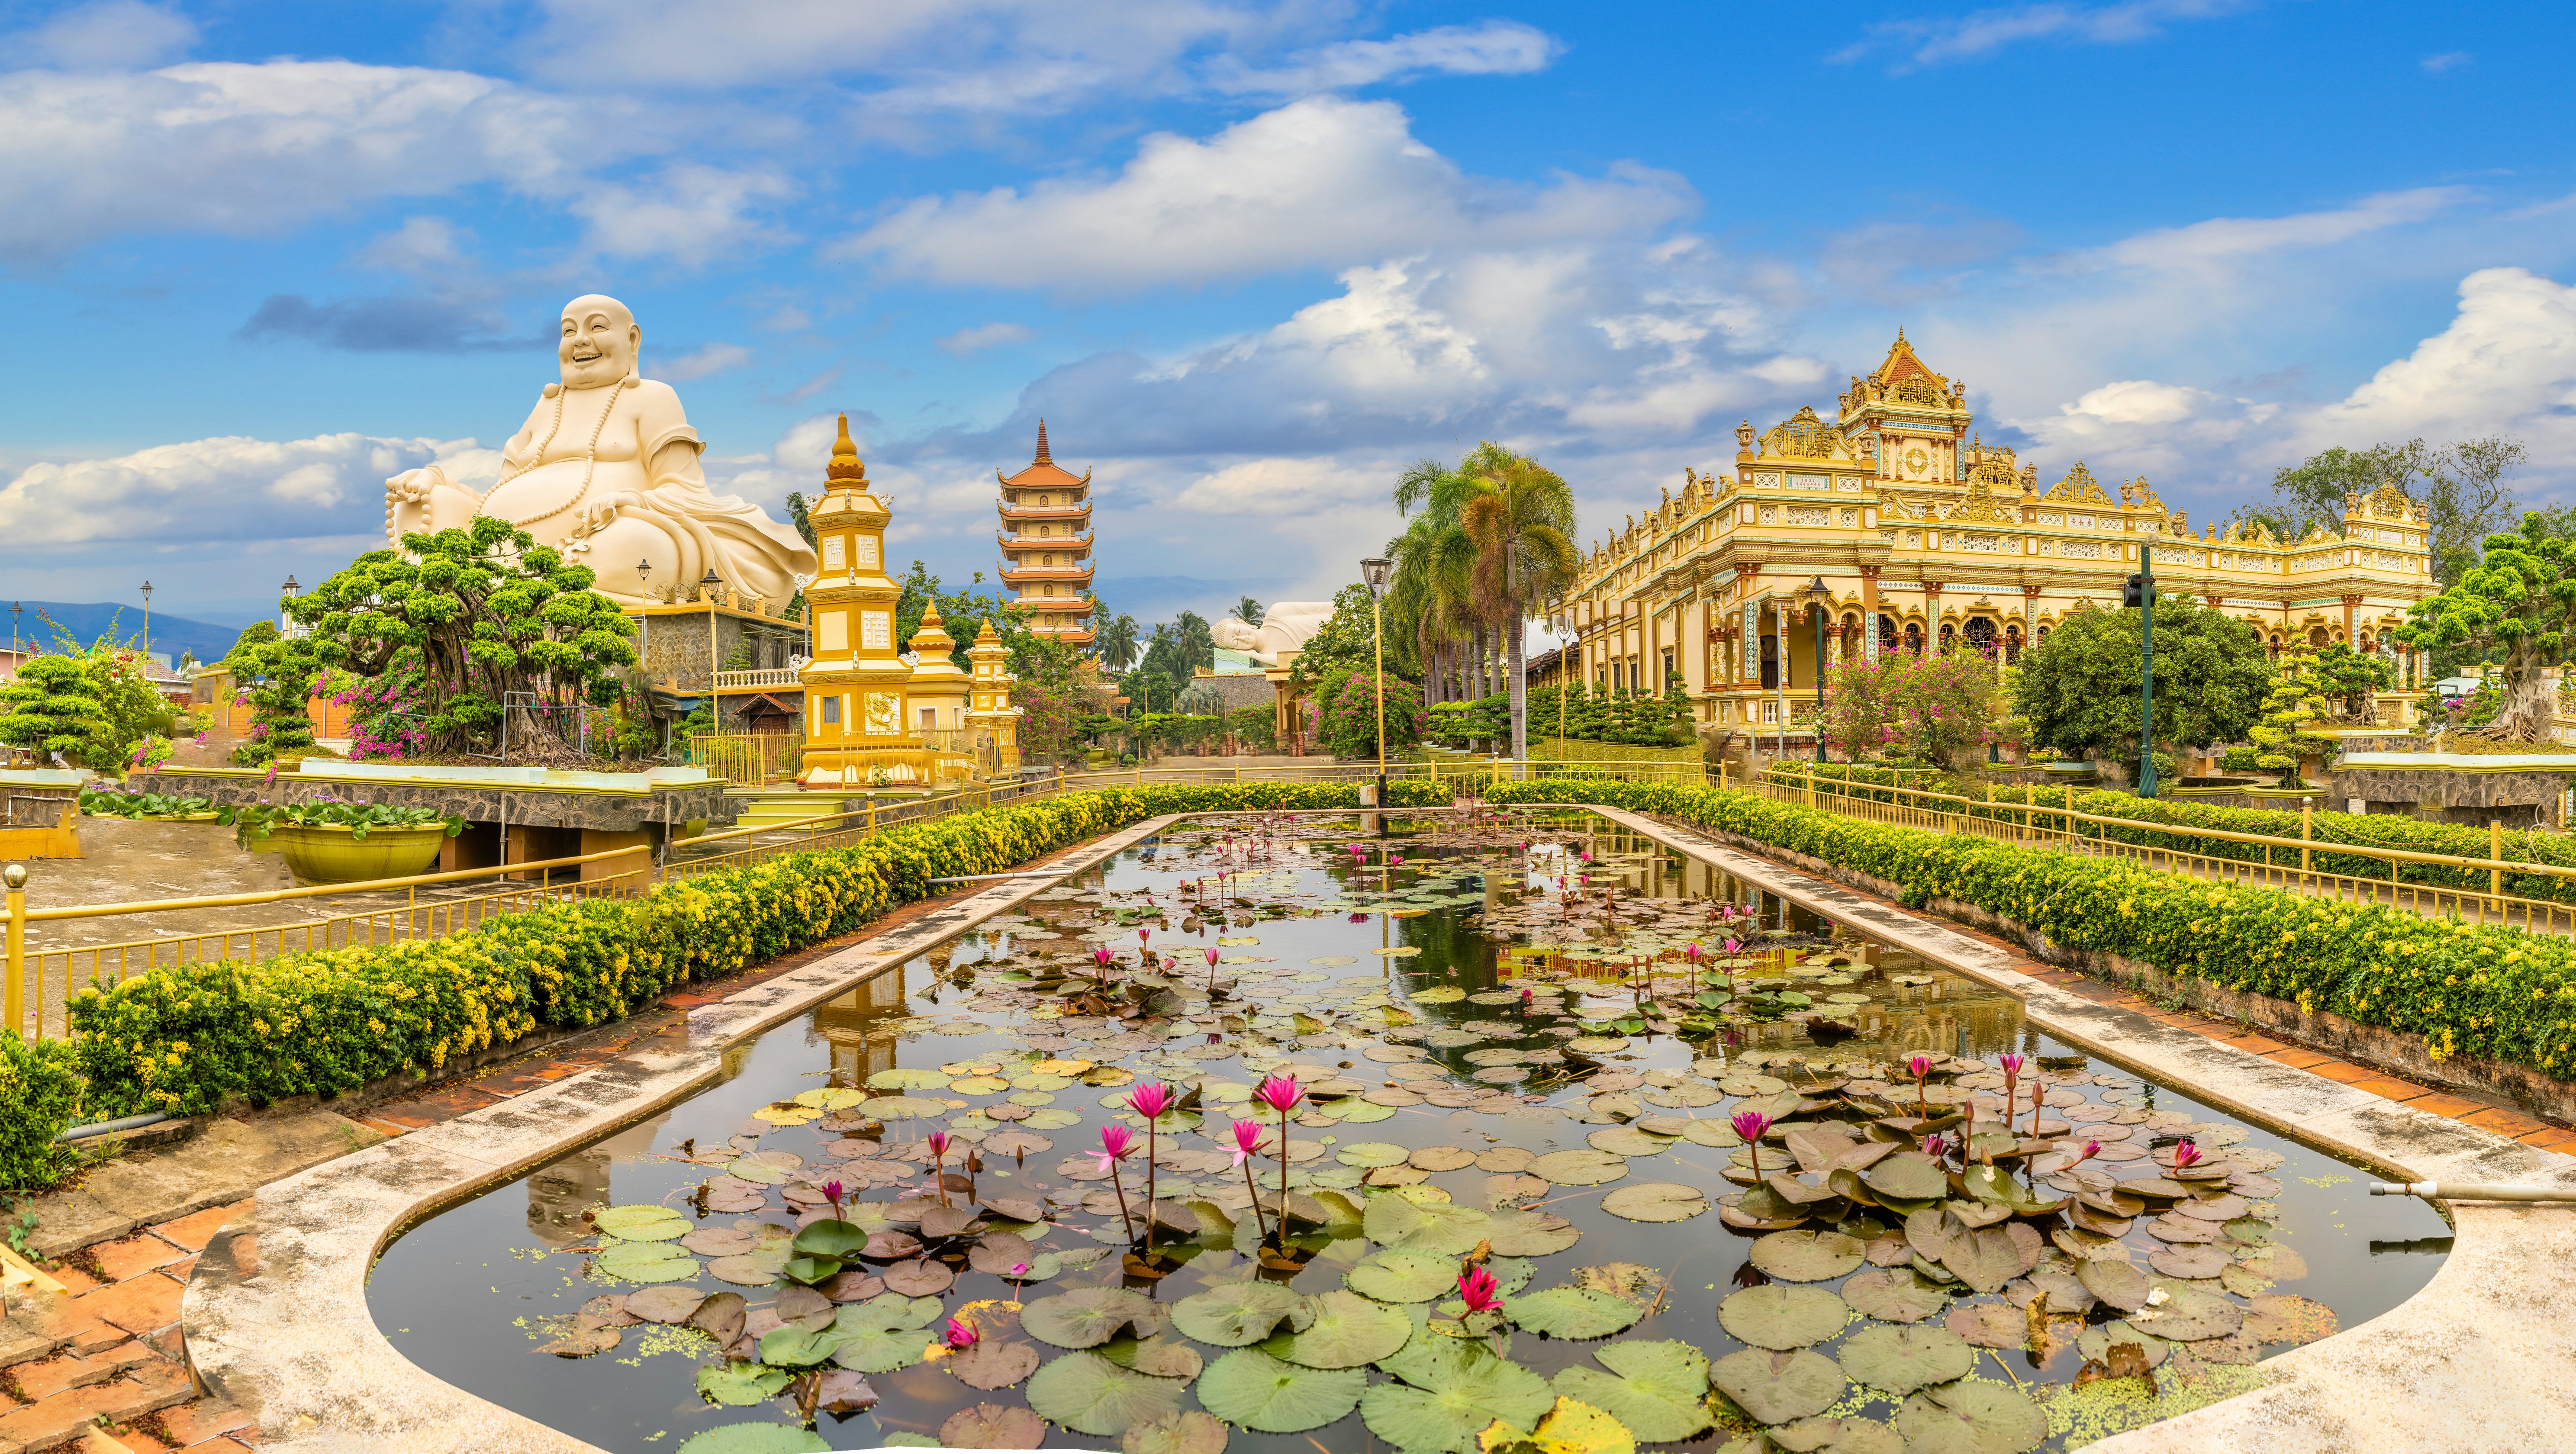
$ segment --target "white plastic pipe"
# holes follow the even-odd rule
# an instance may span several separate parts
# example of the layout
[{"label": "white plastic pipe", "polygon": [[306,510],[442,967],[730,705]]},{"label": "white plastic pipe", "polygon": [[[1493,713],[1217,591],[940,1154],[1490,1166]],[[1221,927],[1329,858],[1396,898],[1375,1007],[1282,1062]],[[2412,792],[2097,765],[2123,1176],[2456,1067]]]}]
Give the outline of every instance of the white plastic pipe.
[{"label": "white plastic pipe", "polygon": [[2429,1181],[2418,1183],[2373,1183],[2368,1190],[2375,1196],[2412,1196],[2429,1199],[2517,1202],[2576,1202],[2576,1187],[2555,1187],[2469,1183],[2443,1183]]}]

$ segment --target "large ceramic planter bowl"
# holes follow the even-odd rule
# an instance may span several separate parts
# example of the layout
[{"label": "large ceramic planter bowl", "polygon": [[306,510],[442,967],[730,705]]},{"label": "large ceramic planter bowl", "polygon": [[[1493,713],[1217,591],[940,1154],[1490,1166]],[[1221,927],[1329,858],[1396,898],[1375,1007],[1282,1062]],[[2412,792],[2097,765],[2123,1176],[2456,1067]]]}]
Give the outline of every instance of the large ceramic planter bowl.
[{"label": "large ceramic planter bowl", "polygon": [[447,832],[442,824],[416,828],[371,828],[363,839],[355,838],[350,828],[325,825],[280,825],[273,828],[267,841],[274,844],[297,879],[306,883],[351,883],[410,876],[428,871],[435,863]]}]

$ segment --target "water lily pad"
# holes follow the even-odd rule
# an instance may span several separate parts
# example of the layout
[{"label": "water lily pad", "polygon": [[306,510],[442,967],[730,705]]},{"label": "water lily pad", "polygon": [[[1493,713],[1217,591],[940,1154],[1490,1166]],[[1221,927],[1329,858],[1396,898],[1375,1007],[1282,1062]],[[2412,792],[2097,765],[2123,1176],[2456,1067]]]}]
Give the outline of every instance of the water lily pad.
[{"label": "water lily pad", "polygon": [[1943,1326],[1975,1347],[2000,1349],[2024,1346],[2030,1338],[2028,1317],[2022,1310],[2000,1304],[1982,1303],[1955,1308],[1947,1316]]},{"label": "water lily pad", "polygon": [[1487,1214],[1485,1237],[1493,1253],[1506,1257],[1542,1257],[1566,1250],[1580,1240],[1580,1231],[1564,1218],[1541,1211],[1516,1209],[1497,1209]]},{"label": "water lily pad", "polygon": [[1232,1351],[1209,1366],[1196,1385],[1195,1395],[1210,1414],[1243,1427],[1265,1433],[1297,1433],[1335,1422],[1356,1408],[1368,1382],[1365,1369],[1322,1370],[1291,1364],[1254,1348]]},{"label": "water lily pad", "polygon": [[2151,1300],[2150,1305],[2132,1313],[2128,1321],[2141,1331],[2169,1341],[2188,1342],[2236,1333],[2244,1318],[2240,1307],[2220,1294],[2174,1282],[2158,1282],[2155,1290],[2166,1294],[2162,1300]]},{"label": "water lily pad", "polygon": [[881,1277],[887,1288],[898,1294],[916,1298],[934,1298],[953,1285],[955,1274],[946,1264],[924,1258],[890,1264],[883,1270]]},{"label": "water lily pad", "polygon": [[700,1262],[684,1250],[668,1242],[634,1242],[620,1241],[605,1245],[593,1260],[593,1268],[603,1276],[639,1283],[669,1283],[693,1279],[699,1272]]},{"label": "water lily pad", "polygon": [[2305,1344],[2333,1334],[2339,1325],[2333,1310],[2320,1303],[2294,1294],[2275,1294],[2251,1298],[2244,1320],[2244,1335],[2263,1344]]},{"label": "water lily pad", "polygon": [[644,1288],[628,1296],[625,1306],[629,1314],[642,1321],[672,1324],[686,1322],[707,1300],[708,1295],[693,1288],[664,1284]]},{"label": "water lily pad", "polygon": [[1722,1149],[1738,1147],[1743,1144],[1742,1137],[1724,1122],[1704,1119],[1692,1119],[1685,1126],[1683,1138],[1697,1145]]},{"label": "water lily pad", "polygon": [[940,1359],[940,1366],[969,1387],[987,1391],[1003,1388],[1027,1378],[1039,1368],[1040,1356],[1035,1346],[1026,1342],[998,1340],[987,1336],[965,1351]]},{"label": "water lily pad", "polygon": [[1562,1338],[1585,1340],[1607,1337],[1633,1325],[1643,1313],[1643,1307],[1633,1300],[1606,1292],[1587,1288],[1559,1287],[1511,1298],[1503,1309],[1504,1316],[1514,1325],[1526,1331]]},{"label": "water lily pad", "polygon": [[674,1209],[654,1204],[640,1204],[605,1208],[594,1215],[594,1224],[602,1233],[628,1241],[666,1241],[679,1239],[690,1231],[694,1225],[686,1216]]},{"label": "water lily pad", "polygon": [[830,1449],[830,1444],[813,1431],[792,1425],[769,1423],[732,1425],[706,1430],[690,1438],[678,1447],[678,1454],[819,1454]]},{"label": "water lily pad", "polygon": [[1947,1307],[1950,1298],[1941,1286],[1907,1266],[1862,1272],[1842,1285],[1841,1297],[1865,1317],[1896,1323],[1915,1323]]},{"label": "water lily pad", "polygon": [[766,1367],[754,1362],[736,1361],[721,1365],[702,1366],[696,1374],[696,1387],[703,1396],[720,1405],[741,1407],[759,1404],[783,1391],[792,1377],[786,1370]]},{"label": "water lily pad", "polygon": [[759,1341],[760,1361],[771,1366],[801,1369],[820,1363],[831,1357],[837,1346],[836,1339],[830,1334],[793,1326],[776,1328],[764,1334]]},{"label": "water lily pad", "polygon": [[1335,1153],[1336,1159],[1345,1165],[1369,1168],[1394,1166],[1406,1161],[1411,1153],[1406,1147],[1392,1143],[1374,1142],[1362,1142],[1340,1146]]},{"label": "water lily pad", "polygon": [[772,1186],[784,1184],[790,1171],[763,1159],[746,1157],[730,1163],[724,1173],[740,1181],[759,1186]]},{"label": "water lily pad", "polygon": [[2085,1259],[2075,1271],[2085,1289],[2101,1302],[2125,1312],[2135,1311],[2146,1306],[2150,1288],[2146,1274],[2130,1263],[2111,1259]]},{"label": "water lily pad", "polygon": [[1640,1442],[1676,1442],[1696,1436],[1715,1421],[1706,1396],[1710,1381],[1710,1364],[1702,1351],[1680,1340],[1627,1340],[1603,1345],[1593,1355],[1610,1373],[1581,1364],[1558,1371],[1551,1383],[1555,1394],[1603,1409],[1629,1429]]},{"label": "water lily pad", "polygon": [[1024,1393],[1034,1413],[1065,1428],[1095,1436],[1116,1435],[1134,1424],[1165,1418],[1178,1411],[1185,1380],[1159,1377],[1122,1366],[1097,1352],[1068,1353],[1051,1361],[1032,1376]]},{"label": "water lily pad", "polygon": [[[1445,1203],[1425,1205],[1405,1195],[1390,1193],[1373,1196],[1367,1202],[1362,1223],[1366,1237],[1384,1247],[1452,1256],[1464,1255],[1490,1236],[1493,1218],[1486,1212]],[[1399,1192],[1419,1191],[1425,1188],[1402,1188]]]},{"label": "water lily pad", "polygon": [[1833,1418],[1820,1416],[1766,1431],[1772,1443],[1790,1454],[1904,1454],[1905,1442],[1889,1425],[1856,1417]]},{"label": "water lily pad", "polygon": [[819,1087],[804,1091],[792,1098],[796,1104],[820,1110],[836,1110],[859,1104],[867,1098],[863,1091],[848,1087]]},{"label": "water lily pad", "polygon": [[2200,1280],[2218,1277],[2230,1266],[2231,1256],[2228,1250],[2208,1245],[2175,1245],[2161,1248],[2149,1255],[2148,1262],[2154,1270],[2169,1277]]},{"label": "water lily pad", "polygon": [[960,1409],[942,1423],[937,1440],[938,1447],[978,1449],[1025,1449],[1037,1447],[1045,1439],[1046,1421],[1027,1407],[986,1403]]},{"label": "water lily pad", "polygon": [[1033,1336],[1062,1349],[1094,1348],[1127,1329],[1138,1338],[1150,1337],[1163,1326],[1165,1309],[1144,1294],[1123,1288],[1080,1288],[1031,1302],[1020,1312],[1022,1327]]},{"label": "water lily pad", "polygon": [[1834,1359],[1810,1350],[1786,1351],[1743,1349],[1718,1360],[1709,1368],[1709,1381],[1755,1419],[1764,1423],[1783,1423],[1820,1414],[1840,1399],[1847,1379]]},{"label": "water lily pad", "polygon": [[863,1373],[889,1373],[924,1360],[930,1339],[926,1329],[942,1310],[939,1299],[888,1292],[862,1303],[839,1307],[831,1332],[839,1341],[832,1360],[842,1367]]},{"label": "water lily pad", "polygon": [[884,1096],[868,1099],[858,1108],[861,1113],[878,1120],[924,1119],[945,1117],[950,1108],[946,1102],[931,1098],[907,1096]]},{"label": "water lily pad", "polygon": [[1873,1191],[1884,1196],[1907,1200],[1944,1197],[1948,1191],[1947,1174],[1928,1158],[1909,1152],[1884,1157],[1860,1174],[1861,1181]]},{"label": "water lily pad", "polygon": [[1274,1334],[1260,1345],[1263,1351],[1305,1368],[1334,1369],[1357,1368],[1394,1354],[1407,1343],[1413,1332],[1412,1320],[1401,1310],[1345,1290],[1331,1290],[1311,1298],[1311,1321],[1303,1329]]},{"label": "water lily pad", "polygon": [[1598,1149],[1583,1148],[1548,1153],[1534,1158],[1524,1171],[1561,1185],[1578,1186],[1600,1185],[1620,1179],[1627,1174],[1627,1157]]},{"label": "water lily pad", "polygon": [[1963,1377],[1976,1362],[1978,1351],[1960,1336],[1942,1327],[1917,1326],[1907,1327],[1872,1326],[1855,1333],[1842,1344],[1837,1355],[1844,1374],[1855,1382],[1896,1395]]},{"label": "water lily pad", "polygon": [[1457,1339],[1427,1338],[1419,1340],[1383,1366],[1403,1382],[1371,1386],[1361,1401],[1362,1418],[1373,1435],[1410,1454],[1476,1454],[1480,1434],[1498,1421],[1518,1430],[1536,1424],[1551,1408],[1554,1398],[1546,1381],[1526,1368],[1493,1355],[1480,1344]]},{"label": "water lily pad", "polygon": [[1835,1232],[1804,1229],[1773,1232],[1753,1242],[1748,1258],[1756,1268],[1774,1278],[1792,1282],[1819,1282],[1842,1276],[1858,1267],[1864,1259],[1864,1244],[1854,1238]]},{"label": "water lily pad", "polygon": [[1808,1346],[1836,1337],[1849,1323],[1853,1310],[1838,1294],[1821,1288],[1776,1284],[1738,1290],[1721,1301],[1717,1312],[1722,1327],[1735,1339],[1759,1349],[1785,1350]]},{"label": "water lily pad", "polygon": [[[2008,1228],[1982,1227],[1951,1237],[1941,1260],[1943,1267],[1976,1292],[1994,1293],[2024,1269],[2023,1248]],[[2032,1252],[2037,1252],[2037,1234],[2029,1233]]]},{"label": "water lily pad", "polygon": [[923,1068],[891,1068],[872,1073],[866,1082],[870,1088],[881,1090],[899,1090],[944,1088],[951,1078],[945,1073]]},{"label": "water lily pad", "polygon": [[1455,1257],[1404,1251],[1382,1250],[1372,1253],[1345,1273],[1345,1284],[1355,1292],[1385,1303],[1416,1303],[1453,1295],[1459,1270]]},{"label": "water lily pad", "polygon": [[1444,1172],[1464,1169],[1477,1163],[1477,1155],[1455,1146],[1436,1146],[1414,1149],[1408,1153],[1408,1165],[1427,1172]]},{"label": "water lily pad", "polygon": [[1709,1209],[1710,1203],[1699,1189],[1678,1183],[1654,1182],[1620,1187],[1606,1194],[1602,1202],[1603,1210],[1631,1221],[1654,1223],[1676,1222],[1701,1215]]},{"label": "water lily pad", "polygon": [[1182,1333],[1198,1341],[1224,1347],[1245,1346],[1269,1337],[1284,1319],[1294,1331],[1310,1325],[1314,1312],[1307,1297],[1271,1282],[1229,1282],[1181,1299],[1171,1307],[1171,1321]]},{"label": "water lily pad", "polygon": [[1193,1409],[1173,1414],[1129,1428],[1122,1437],[1121,1454],[1223,1454],[1231,1431],[1226,1423],[1205,1412]]},{"label": "water lily pad", "polygon": [[1965,1381],[1919,1391],[1906,1399],[1894,1421],[1894,1428],[1906,1441],[1907,1454],[2021,1454],[2036,1447],[2050,1435],[2048,1417],[2022,1393],[2001,1383]]},{"label": "water lily pad", "polygon": [[1591,1132],[1585,1140],[1594,1149],[1628,1158],[1658,1155],[1672,1144],[1672,1138],[1656,1136],[1630,1126],[1618,1126]]},{"label": "water lily pad", "polygon": [[[1479,1448],[1487,1454],[1636,1454],[1636,1436],[1609,1412],[1560,1394],[1533,1431],[1524,1438],[1516,1428],[1500,1427],[1487,1430],[1479,1439]],[[1752,1454],[1739,1443],[1729,1445],[1721,1454]]]}]

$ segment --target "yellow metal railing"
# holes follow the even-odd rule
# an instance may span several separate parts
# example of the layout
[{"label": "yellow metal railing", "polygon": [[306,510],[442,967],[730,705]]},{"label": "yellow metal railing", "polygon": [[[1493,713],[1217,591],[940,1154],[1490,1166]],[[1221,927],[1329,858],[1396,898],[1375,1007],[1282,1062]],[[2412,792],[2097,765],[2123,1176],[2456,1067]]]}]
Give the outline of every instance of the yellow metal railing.
[{"label": "yellow metal railing", "polygon": [[[445,938],[547,904],[638,896],[654,885],[791,854],[851,846],[886,828],[983,806],[1092,788],[1211,782],[1363,782],[1376,777],[1376,763],[1320,759],[1292,764],[1138,767],[985,783],[777,824],[724,830],[670,843],[659,855],[640,845],[587,854],[374,881],[217,896],[30,908],[23,887],[8,887],[5,906],[6,982],[0,989],[0,1028],[63,1035],[68,998],[82,985],[110,986],[149,971],[223,959],[251,963],[292,953]],[[381,904],[274,925],[138,937],[88,945],[28,946],[27,925],[250,907],[354,896],[384,896]],[[1698,764],[1622,760],[1520,763],[1487,759],[1462,761],[1390,761],[1387,777],[1477,785],[1524,775],[1707,783],[1711,775]],[[9,870],[23,884],[24,868]]]},{"label": "yellow metal railing", "polygon": [[[2576,904],[2506,893],[2502,884],[2506,874],[2576,881],[2576,868],[2502,859],[2500,829],[2490,828],[2500,856],[2482,858],[2445,855],[2314,838],[2312,807],[2302,809],[2302,838],[2290,838],[2092,814],[2073,807],[2077,789],[2067,786],[2065,803],[1984,801],[1963,795],[1818,776],[1811,764],[1779,764],[1745,787],[1757,795],[1854,818],[1938,832],[1980,836],[2030,846],[2055,847],[2220,881],[2321,895],[2341,901],[2378,904],[2430,915],[2556,934],[2576,934]],[[2487,878],[2485,889],[2407,880],[2400,876],[2405,864]],[[2166,843],[2129,841],[2115,835],[2123,832],[2242,846],[2243,854],[2200,852]],[[2319,856],[2369,859],[2387,865],[2385,873],[2340,873],[2315,866]]]},{"label": "yellow metal railing", "polygon": [[780,758],[803,745],[801,737],[791,733],[707,734],[690,737],[686,742],[689,765],[702,767],[731,786],[763,787],[783,777]]}]

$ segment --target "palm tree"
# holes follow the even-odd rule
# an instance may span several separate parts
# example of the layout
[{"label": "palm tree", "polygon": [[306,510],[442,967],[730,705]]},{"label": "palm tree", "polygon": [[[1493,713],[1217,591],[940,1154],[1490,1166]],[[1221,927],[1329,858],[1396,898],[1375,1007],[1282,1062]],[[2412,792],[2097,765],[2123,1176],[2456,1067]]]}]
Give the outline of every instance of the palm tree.
[{"label": "palm tree", "polygon": [[1527,760],[1527,707],[1523,663],[1523,621],[1570,586],[1581,566],[1572,539],[1576,526],[1572,490],[1561,477],[1526,457],[1486,444],[1471,457],[1475,491],[1460,510],[1460,528],[1474,547],[1473,596],[1480,614],[1505,629],[1513,760]]},{"label": "palm tree", "polygon": [[1094,611],[1095,651],[1103,665],[1113,672],[1124,672],[1132,666],[1141,652],[1136,621],[1129,615],[1110,615],[1103,606]]},{"label": "palm tree", "polygon": [[1233,614],[1248,625],[1258,627],[1263,621],[1264,607],[1255,599],[1247,595],[1241,598]]},{"label": "palm tree", "polygon": [[[1404,534],[1389,543],[1388,554],[1396,563],[1386,606],[1401,635],[1409,625],[1425,679],[1436,683],[1432,700],[1445,700],[1453,668],[1464,678],[1464,666],[1450,648],[1459,638],[1482,631],[1471,610],[1471,578],[1475,550],[1459,526],[1460,510],[1475,488],[1464,467],[1454,469],[1427,458],[1407,470],[1396,485],[1395,502],[1400,512],[1412,517]],[[1466,684],[1462,679],[1457,690],[1472,695]]]}]

